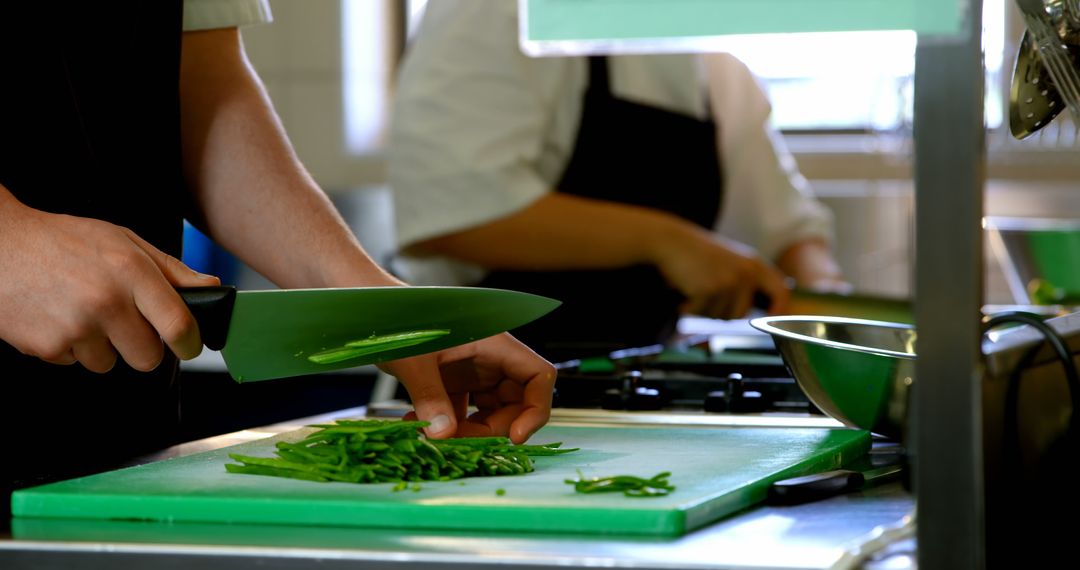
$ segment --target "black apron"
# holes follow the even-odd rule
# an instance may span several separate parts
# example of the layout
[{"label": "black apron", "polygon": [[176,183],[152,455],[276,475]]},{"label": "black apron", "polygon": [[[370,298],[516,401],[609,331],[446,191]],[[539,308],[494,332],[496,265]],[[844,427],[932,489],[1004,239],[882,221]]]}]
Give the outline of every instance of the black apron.
[{"label": "black apron", "polygon": [[[669,212],[705,228],[712,229],[719,216],[723,183],[719,164],[716,125],[709,121],[617,98],[611,93],[606,57],[592,57],[589,62],[590,78],[573,155],[556,189],[561,192],[589,198],[631,204]],[[511,332],[545,357],[558,361],[584,356],[599,355],[620,348],[649,345],[667,340],[674,331],[682,296],[667,284],[655,266],[635,266],[622,269],[544,272],[522,271],[493,271],[478,286],[526,291],[559,299],[564,303],[549,315]]]},{"label": "black apron", "polygon": [[[0,182],[25,205],[44,211],[105,220],[130,229],[160,249],[180,257],[183,209],[188,204],[182,178],[179,113],[179,76],[182,0],[85,2],[73,0],[65,2],[0,2],[0,169]],[[79,365],[56,366],[22,355],[0,340],[0,416],[5,452],[0,467],[0,487],[24,486],[106,468],[124,458],[172,444],[179,418],[175,358],[166,350],[166,360],[152,373],[135,372],[119,360],[112,372],[103,375],[88,372]]]}]

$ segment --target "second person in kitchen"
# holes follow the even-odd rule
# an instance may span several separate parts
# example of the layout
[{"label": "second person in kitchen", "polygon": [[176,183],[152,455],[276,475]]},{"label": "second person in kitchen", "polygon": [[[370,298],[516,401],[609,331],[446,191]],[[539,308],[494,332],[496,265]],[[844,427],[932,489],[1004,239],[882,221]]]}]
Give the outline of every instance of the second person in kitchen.
[{"label": "second person in kitchen", "polygon": [[400,70],[390,139],[389,168],[401,254],[394,268],[413,284],[465,284],[529,291],[560,299],[563,307],[514,333],[552,360],[665,341],[670,338],[680,313],[727,319],[745,317],[757,300],[772,312],[784,312],[792,279],[802,287],[837,289],[847,286],[830,250],[832,220],[829,211],[814,199],[770,122],[770,103],[747,67],[731,56],[528,57],[519,49],[517,2],[445,0],[430,4]]}]

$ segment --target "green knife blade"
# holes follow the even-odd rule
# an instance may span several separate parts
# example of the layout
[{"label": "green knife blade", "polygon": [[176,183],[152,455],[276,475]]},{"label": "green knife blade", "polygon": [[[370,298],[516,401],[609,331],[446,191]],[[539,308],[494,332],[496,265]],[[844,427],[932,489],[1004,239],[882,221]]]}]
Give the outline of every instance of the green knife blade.
[{"label": "green knife blade", "polygon": [[561,303],[555,299],[509,290],[468,287],[394,287],[242,291],[229,287],[178,289],[199,324],[204,344],[221,352],[231,376],[240,383],[332,371],[422,354],[471,342],[521,326],[550,312]]}]

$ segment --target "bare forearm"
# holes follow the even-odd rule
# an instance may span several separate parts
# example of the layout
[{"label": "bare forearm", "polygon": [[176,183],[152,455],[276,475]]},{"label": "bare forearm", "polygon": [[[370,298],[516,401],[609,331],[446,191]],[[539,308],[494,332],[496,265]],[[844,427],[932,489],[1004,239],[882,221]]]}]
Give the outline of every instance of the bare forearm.
[{"label": "bare forearm", "polygon": [[588,199],[559,193],[551,193],[521,211],[489,223],[422,242],[412,249],[417,253],[446,255],[495,269],[526,270],[560,270],[614,268],[639,264],[655,264],[662,254],[660,250],[679,233],[689,231],[688,223],[663,212],[629,205]]},{"label": "bare forearm", "polygon": [[214,239],[281,287],[311,287],[380,284],[392,281],[366,254],[324,193],[319,189],[298,160],[262,86],[243,53],[237,30],[219,30],[184,34],[181,86],[184,173],[204,216],[206,228]]}]

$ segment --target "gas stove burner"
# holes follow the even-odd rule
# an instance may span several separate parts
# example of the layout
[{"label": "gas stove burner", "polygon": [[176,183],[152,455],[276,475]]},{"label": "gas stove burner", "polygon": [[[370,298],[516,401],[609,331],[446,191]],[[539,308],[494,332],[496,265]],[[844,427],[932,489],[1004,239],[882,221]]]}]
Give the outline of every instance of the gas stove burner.
[{"label": "gas stove burner", "polygon": [[710,352],[706,346],[673,348],[657,345],[617,351],[604,357],[572,360],[555,365],[560,369],[552,404],[559,408],[588,408],[618,411],[667,411],[736,414],[788,413],[803,414],[822,414],[798,388],[776,350],[761,350]]}]

